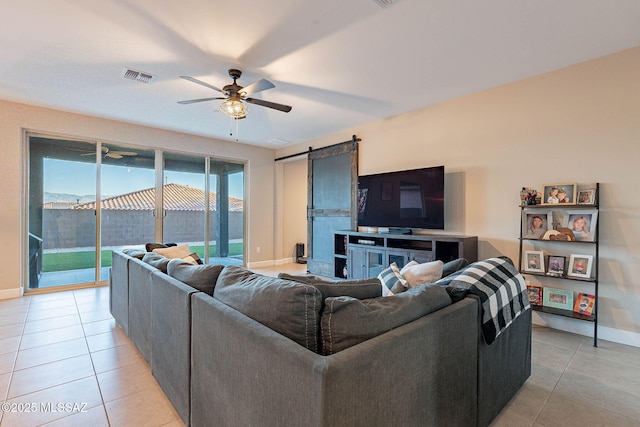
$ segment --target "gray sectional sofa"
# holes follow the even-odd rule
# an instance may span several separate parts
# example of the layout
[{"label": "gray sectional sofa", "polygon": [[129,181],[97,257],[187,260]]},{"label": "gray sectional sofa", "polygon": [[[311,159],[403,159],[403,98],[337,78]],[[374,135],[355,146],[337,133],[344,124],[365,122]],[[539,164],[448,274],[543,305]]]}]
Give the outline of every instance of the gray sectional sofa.
[{"label": "gray sectional sofa", "polygon": [[[426,285],[409,290],[405,297],[365,298],[376,282],[344,284],[304,283],[305,279],[265,277],[237,267],[191,266],[180,260],[167,260],[154,254],[146,254],[144,261],[121,252],[114,252],[111,276],[111,313],[150,365],[153,374],[185,424],[196,426],[451,426],[487,426],[531,375],[531,310],[525,310],[488,346],[482,336],[483,321],[480,298],[468,295],[453,303],[441,285]],[[377,335],[370,327],[369,335],[358,338],[348,337],[349,325],[361,322],[361,330],[399,311],[416,318]],[[355,293],[354,298],[335,295]]]}]

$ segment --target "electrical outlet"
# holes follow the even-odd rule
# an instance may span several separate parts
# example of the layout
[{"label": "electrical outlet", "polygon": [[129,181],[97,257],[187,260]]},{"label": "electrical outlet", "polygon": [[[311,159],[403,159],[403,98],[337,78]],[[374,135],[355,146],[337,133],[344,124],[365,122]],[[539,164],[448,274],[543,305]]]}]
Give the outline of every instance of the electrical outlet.
[{"label": "electrical outlet", "polygon": [[256,253],[260,253],[261,252],[261,248],[259,247],[260,246],[256,247]]}]

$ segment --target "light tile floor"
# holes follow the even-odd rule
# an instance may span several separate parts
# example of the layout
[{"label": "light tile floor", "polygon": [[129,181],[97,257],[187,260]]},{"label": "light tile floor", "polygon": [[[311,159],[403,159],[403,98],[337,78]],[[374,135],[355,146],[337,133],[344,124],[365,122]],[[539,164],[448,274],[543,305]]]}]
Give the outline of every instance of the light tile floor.
[{"label": "light tile floor", "polygon": [[[0,412],[0,427],[57,426],[183,426],[182,422],[153,377],[147,364],[109,314],[108,303],[108,288],[86,289],[28,296],[18,299],[0,300],[0,400],[23,412]],[[492,426],[640,426],[640,349],[599,340],[599,348],[594,348],[590,338],[542,327],[533,326],[533,374],[495,421]],[[256,270],[269,276],[281,271],[295,273],[304,272],[304,266],[293,264]]]}]

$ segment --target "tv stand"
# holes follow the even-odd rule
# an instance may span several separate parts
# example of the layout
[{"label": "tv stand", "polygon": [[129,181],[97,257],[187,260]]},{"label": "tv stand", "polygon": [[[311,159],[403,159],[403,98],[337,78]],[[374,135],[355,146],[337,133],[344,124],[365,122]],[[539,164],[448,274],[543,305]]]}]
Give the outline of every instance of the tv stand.
[{"label": "tv stand", "polygon": [[334,277],[345,279],[358,279],[375,277],[385,268],[394,262],[401,268],[410,261],[414,260],[421,263],[439,260],[446,262],[459,258],[465,258],[471,262],[477,261],[477,236],[421,234],[372,233],[349,231],[339,231],[334,233]]}]

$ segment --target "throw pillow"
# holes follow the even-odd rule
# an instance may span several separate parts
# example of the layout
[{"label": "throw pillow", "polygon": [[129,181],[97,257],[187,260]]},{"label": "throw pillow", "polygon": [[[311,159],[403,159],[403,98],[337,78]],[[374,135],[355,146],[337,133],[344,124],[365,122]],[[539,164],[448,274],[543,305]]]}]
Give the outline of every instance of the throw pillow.
[{"label": "throw pillow", "polygon": [[468,260],[464,258],[458,258],[458,259],[450,261],[444,264],[443,267],[442,278],[446,277],[460,270],[465,267],[469,264]]},{"label": "throw pillow", "polygon": [[177,246],[177,244],[175,243],[164,243],[166,244],[160,243],[148,243],[144,246],[147,252],[152,252],[154,249],[159,248],[165,248],[173,246]]},{"label": "throw pillow", "polygon": [[279,273],[278,278],[294,281],[311,285],[315,287],[321,292],[323,300],[329,297],[342,296],[349,296],[360,299],[373,298],[381,296],[381,283],[377,278],[373,278],[353,280],[344,280],[334,281],[328,280],[320,276],[312,275],[292,275],[285,273]]},{"label": "throw pillow", "polygon": [[167,264],[169,263],[170,259],[163,256],[163,255],[153,252],[148,252],[143,257],[142,261],[158,269],[166,274],[167,272]]},{"label": "throw pillow", "polygon": [[160,254],[168,258],[183,258],[188,256],[192,254],[191,250],[187,244],[180,245],[163,248],[156,248],[151,251]]},{"label": "throw pillow", "polygon": [[402,276],[408,283],[408,287],[414,287],[426,283],[433,283],[442,277],[443,266],[443,262],[439,260],[430,262],[420,264],[414,261],[406,265],[400,272]]},{"label": "throw pillow", "polygon": [[213,297],[227,305],[283,335],[314,352],[318,353],[319,318],[322,301],[321,292],[314,287],[302,283],[264,276],[236,266],[228,266],[221,272],[214,290]]},{"label": "throw pillow", "polygon": [[136,258],[142,260],[142,259],[147,252],[141,249],[131,248],[124,248],[123,247],[122,252],[123,253],[134,258]]},{"label": "throw pillow", "polygon": [[203,265],[204,263],[196,252],[194,252],[185,257],[182,257],[182,259],[192,264]]},{"label": "throw pillow", "polygon": [[221,265],[195,265],[183,259],[171,259],[167,266],[167,271],[168,275],[198,290],[206,293],[212,296],[219,276],[224,267]]},{"label": "throw pillow", "polygon": [[383,297],[388,296],[392,296],[407,290],[409,286],[407,282],[400,273],[396,263],[394,261],[390,266],[383,270],[378,276],[382,286],[381,294]]},{"label": "throw pillow", "polygon": [[327,355],[333,354],[415,320],[425,315],[450,305],[451,301],[445,289],[434,284],[426,284],[411,289],[394,296],[360,300],[350,297],[333,297],[327,298],[324,309],[321,315],[321,346],[322,354]]}]

